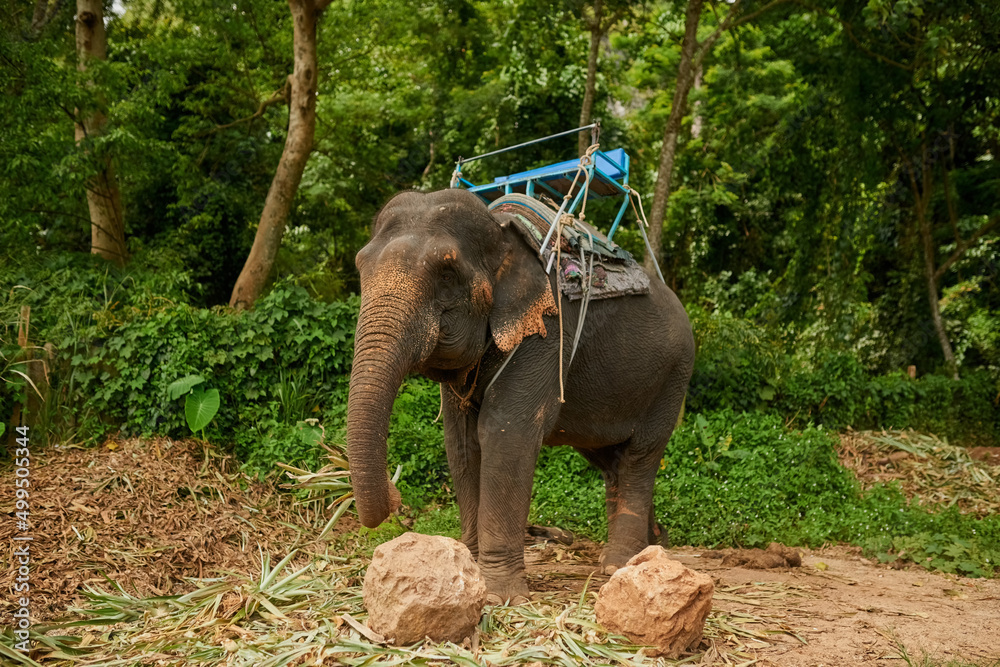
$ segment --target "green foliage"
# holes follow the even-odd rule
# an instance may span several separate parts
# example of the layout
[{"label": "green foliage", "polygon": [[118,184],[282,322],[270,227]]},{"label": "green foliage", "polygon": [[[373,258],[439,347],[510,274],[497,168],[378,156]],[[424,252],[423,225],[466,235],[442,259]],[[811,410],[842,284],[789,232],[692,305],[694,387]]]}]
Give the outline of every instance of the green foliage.
[{"label": "green foliage", "polygon": [[877,553],[878,560],[884,563],[895,560],[910,560],[928,569],[971,577],[986,577],[993,573],[1000,562],[1000,547],[995,543],[967,539],[951,534],[931,533],[921,533],[913,536],[902,536],[891,539],[891,550]]},{"label": "green foliage", "polygon": [[447,459],[443,443],[443,429],[440,422],[434,423],[440,408],[440,390],[438,385],[424,378],[412,377],[405,381],[398,394],[393,408],[388,442],[389,448],[389,468],[393,470],[400,464],[403,469],[398,488],[406,504],[420,506],[432,500],[452,497]]},{"label": "green foliage", "polygon": [[850,351],[821,349],[810,354],[786,352],[788,344],[768,329],[720,310],[709,312],[694,305],[688,309],[698,344],[695,368],[687,398],[687,408],[695,413],[726,408],[779,414],[799,424],[816,423],[831,429],[852,428],[915,428],[962,441],[989,444],[1000,439],[1000,414],[995,403],[999,388],[988,372],[968,372],[958,381],[939,375],[925,375],[915,380],[900,372],[873,376]]},{"label": "green foliage", "polygon": [[532,502],[529,520],[534,523],[559,526],[595,539],[607,539],[604,487],[601,474],[580,455],[568,447],[546,447],[541,451],[535,473]]},{"label": "green foliage", "polygon": [[220,395],[218,389],[207,389],[209,390],[194,389],[187,396],[185,402],[185,415],[187,423],[192,432],[203,431],[217,413],[220,406]]},{"label": "green foliage", "polygon": [[459,509],[457,504],[452,503],[444,506],[429,507],[417,514],[411,530],[422,534],[435,535],[441,535],[455,539],[461,539],[461,529],[459,517]]},{"label": "green foliage", "polygon": [[167,391],[168,397],[173,400],[187,394],[196,386],[204,383],[204,378],[196,374],[191,374],[179,379],[168,386]]},{"label": "green foliage", "polygon": [[173,400],[185,395],[184,413],[188,426],[194,434],[201,430],[204,439],[203,430],[217,413],[220,406],[220,396],[217,389],[205,389],[199,385],[204,384],[204,378],[199,375],[189,375],[170,384],[167,389],[168,397]]},{"label": "green foliage", "polygon": [[[990,576],[996,570],[1000,540],[1000,520],[994,516],[979,520],[950,509],[926,508],[909,504],[895,486],[878,486],[863,494],[853,476],[837,462],[833,438],[821,428],[787,429],[779,416],[725,411],[689,416],[670,440],[655,485],[656,516],[673,543],[712,546],[764,547],[773,540],[792,545],[818,546],[831,542],[848,542],[863,545],[869,553],[912,561],[928,567],[973,576]],[[554,448],[542,453],[536,475],[531,520],[561,526],[598,539],[606,539],[604,491],[600,475],[569,448]]]},{"label": "green foliage", "polygon": [[688,310],[697,341],[696,366],[688,391],[687,406],[692,411],[711,410],[726,406],[739,410],[752,410],[766,405],[774,399],[781,376],[783,358],[781,344],[760,327],[749,321],[718,310],[710,312],[692,305]]},{"label": "green foliage", "polygon": [[[154,294],[172,294],[161,286],[162,278],[134,267],[124,272],[97,265],[92,261],[45,266],[31,274],[18,271],[10,281],[22,287],[8,291],[0,313],[11,328],[22,305],[32,306],[32,341],[53,341],[55,358],[50,368],[55,399],[66,408],[50,432],[57,437],[70,431],[93,439],[116,429],[128,434],[184,435],[185,430],[203,430],[210,439],[233,443],[243,459],[257,469],[269,469],[275,461],[316,464],[321,453],[317,444],[299,436],[298,421],[330,411],[335,418],[340,403],[346,402],[347,373],[353,353],[353,339],[358,300],[326,304],[310,298],[305,289],[285,282],[277,285],[255,310],[246,313],[201,309]],[[23,400],[23,386],[13,394],[5,388],[0,398],[5,420],[15,399]]]}]

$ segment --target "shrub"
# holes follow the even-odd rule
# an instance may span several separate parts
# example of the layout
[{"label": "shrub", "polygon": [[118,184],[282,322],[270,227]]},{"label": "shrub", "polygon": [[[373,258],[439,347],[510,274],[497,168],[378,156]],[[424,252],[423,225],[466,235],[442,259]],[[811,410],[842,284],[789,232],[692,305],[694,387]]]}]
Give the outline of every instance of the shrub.
[{"label": "shrub", "polygon": [[403,467],[398,487],[405,503],[412,506],[422,506],[429,502],[454,496],[450,489],[450,479],[441,423],[434,423],[440,408],[440,392],[438,384],[421,377],[411,377],[404,381],[394,404],[388,442],[390,470],[394,470],[398,464]]},{"label": "shrub", "polygon": [[688,391],[687,406],[693,413],[729,407],[738,410],[752,410],[765,407],[774,399],[782,376],[783,366],[787,361],[780,349],[780,343],[761,328],[748,321],[720,311],[710,313],[698,307],[688,307],[697,345],[695,367]]},{"label": "shrub", "polygon": [[698,347],[695,366],[686,401],[689,412],[708,412],[725,409],[778,414],[801,425],[815,423],[830,428],[914,428],[973,443],[991,444],[1000,440],[1000,410],[997,405],[999,390],[986,371],[967,371],[959,381],[939,375],[926,375],[914,380],[900,372],[872,377],[851,352],[824,350],[807,358],[784,352],[782,339],[753,323],[721,311],[708,312],[696,306],[688,308]]},{"label": "shrub", "polygon": [[[184,305],[171,305],[142,316],[134,316],[90,339],[87,351],[75,354],[69,361],[79,387],[80,401],[102,419],[88,427],[91,434],[98,435],[112,427],[125,433],[183,435],[183,405],[169,399],[167,389],[172,382],[191,373],[206,377],[206,385],[219,389],[223,403],[208,435],[230,442],[243,423],[255,424],[298,403],[306,413],[289,415],[288,424],[321,410],[323,401],[334,395],[350,362],[358,301],[328,304],[311,300],[302,288],[280,284],[248,312],[197,309]],[[316,398],[315,406],[302,402],[303,395]],[[289,395],[289,387],[298,388],[295,396]]]}]

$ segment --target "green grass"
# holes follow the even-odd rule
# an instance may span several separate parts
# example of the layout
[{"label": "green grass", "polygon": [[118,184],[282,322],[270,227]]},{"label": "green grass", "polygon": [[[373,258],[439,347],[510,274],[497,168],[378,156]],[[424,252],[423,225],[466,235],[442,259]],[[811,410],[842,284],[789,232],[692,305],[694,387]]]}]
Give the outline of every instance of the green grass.
[{"label": "green grass", "polygon": [[[931,569],[971,576],[993,576],[1000,558],[1000,517],[994,515],[981,519],[960,513],[956,508],[925,507],[908,501],[896,485],[878,485],[864,492],[852,474],[838,463],[833,435],[817,426],[791,431],[778,416],[757,413],[739,413],[727,410],[701,415],[690,415],[671,439],[657,475],[655,497],[657,518],[675,545],[762,547],[773,541],[795,546],[814,546],[840,541],[860,545],[872,556],[913,561]],[[531,521],[560,526],[598,540],[607,539],[603,484],[599,473],[568,447],[543,451],[536,474]]]}]

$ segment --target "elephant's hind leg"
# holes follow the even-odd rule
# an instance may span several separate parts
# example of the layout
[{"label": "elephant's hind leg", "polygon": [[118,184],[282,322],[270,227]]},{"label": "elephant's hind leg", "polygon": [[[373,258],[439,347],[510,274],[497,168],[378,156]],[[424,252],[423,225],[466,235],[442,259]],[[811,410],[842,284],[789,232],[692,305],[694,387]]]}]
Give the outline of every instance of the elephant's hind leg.
[{"label": "elephant's hind leg", "polygon": [[655,477],[680,409],[680,401],[665,395],[657,419],[649,421],[645,429],[639,430],[625,443],[597,450],[581,452],[588,460],[602,471],[605,480],[608,523],[608,540],[600,559],[603,571],[608,574],[625,565],[630,558],[651,544],[668,542],[655,520],[653,501]]},{"label": "elephant's hind leg", "polygon": [[603,571],[609,574],[621,567],[633,556],[649,545],[653,530],[651,524],[653,483],[660,458],[660,452],[649,448],[636,448],[634,441],[583,454],[603,472],[606,489],[606,504],[608,520],[608,541],[601,554],[600,561]]},{"label": "elephant's hind leg", "polygon": [[[647,546],[652,533],[652,527],[649,523],[652,509],[651,497],[652,485],[646,493],[642,488],[635,488],[636,472],[636,463],[630,440],[624,443],[596,450],[578,450],[588,461],[602,472],[606,490],[606,509],[608,520],[608,541],[600,557],[601,568],[611,572],[624,565],[627,560]],[[644,510],[643,498],[648,498],[648,509]],[[638,524],[641,516],[641,530]]]}]

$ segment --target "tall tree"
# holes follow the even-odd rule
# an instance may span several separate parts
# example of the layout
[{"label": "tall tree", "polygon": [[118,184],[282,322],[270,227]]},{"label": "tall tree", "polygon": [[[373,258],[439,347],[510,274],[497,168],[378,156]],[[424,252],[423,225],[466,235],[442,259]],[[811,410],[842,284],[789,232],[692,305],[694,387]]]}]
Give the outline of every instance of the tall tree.
[{"label": "tall tree", "polygon": [[[604,5],[603,0],[594,0],[592,17],[584,16],[584,22],[590,33],[590,46],[588,54],[587,72],[579,126],[585,126],[590,122],[596,89],[596,80],[597,66],[601,41],[607,29],[603,22]],[[590,137],[588,132],[581,132],[578,137],[578,154],[582,156],[590,144]]]},{"label": "tall tree", "polygon": [[[588,53],[587,72],[579,126],[585,126],[591,122],[596,92],[597,69],[601,44],[612,27],[620,21],[629,12],[629,3],[613,3],[606,4],[604,0],[594,0],[592,6],[584,5],[581,11],[585,27],[590,34],[590,44]],[[578,144],[579,154],[582,155],[590,145],[591,137],[590,132],[581,132],[578,136]]]},{"label": "tall tree", "polygon": [[[940,307],[942,281],[953,265],[1000,225],[996,197],[983,201],[971,192],[964,198],[952,181],[987,156],[991,158],[995,146],[983,141],[996,127],[998,116],[995,106],[984,102],[995,84],[998,63],[996,48],[1000,24],[979,2],[935,7],[933,11],[915,13],[904,7],[885,12],[878,20],[858,25],[839,19],[846,34],[868,58],[870,68],[882,78],[899,80],[896,91],[885,99],[873,93],[865,113],[877,121],[897,153],[888,160],[902,173],[911,197],[910,236],[919,238],[919,254],[930,314],[947,371],[958,380],[958,365]],[[893,34],[892,50],[887,52],[874,30]],[[943,238],[955,247],[940,264],[937,258]],[[961,221],[960,213],[974,214]]]},{"label": "tall tree", "polygon": [[288,0],[293,20],[293,73],[288,77],[286,89],[289,103],[289,117],[288,130],[283,152],[266,198],[264,207],[250,253],[233,289],[229,306],[241,309],[250,308],[262,292],[273,266],[285,229],[289,213],[313,145],[315,133],[318,69],[317,46],[317,25],[320,14],[329,4],[331,0]]},{"label": "tall tree", "polygon": [[[97,173],[86,183],[87,197],[91,223],[91,252],[123,266],[128,259],[121,197],[110,155],[95,155],[98,165]],[[104,61],[107,57],[107,42],[103,14],[102,0],[77,0],[76,31],[76,45],[78,68],[81,72],[87,72],[95,61]],[[90,81],[95,97],[95,109],[78,111],[75,132],[76,141],[80,143],[97,139],[103,132],[107,119],[103,110],[104,104],[103,96]],[[39,2],[35,8],[39,26],[45,20],[46,12]]]},{"label": "tall tree", "polygon": [[[633,3],[599,0],[594,0],[592,5],[583,4],[581,11],[585,28],[590,34],[586,79],[579,126],[585,126],[591,122],[596,94],[596,78],[601,44],[614,26],[631,12]],[[590,132],[581,132],[578,136],[578,151],[581,156],[590,145],[591,137]]]},{"label": "tall tree", "polygon": [[653,200],[649,218],[650,228],[649,239],[652,253],[645,258],[645,265],[651,269],[655,258],[659,258],[661,254],[663,220],[671,192],[671,184],[677,146],[688,98],[697,72],[701,71],[704,59],[724,32],[754,19],[768,10],[790,0],[773,0],[754,12],[740,16],[743,0],[735,0],[727,13],[712,33],[702,41],[697,41],[704,0],[689,0],[686,7],[684,36],[682,41],[680,59],[670,114],[664,130]]}]

